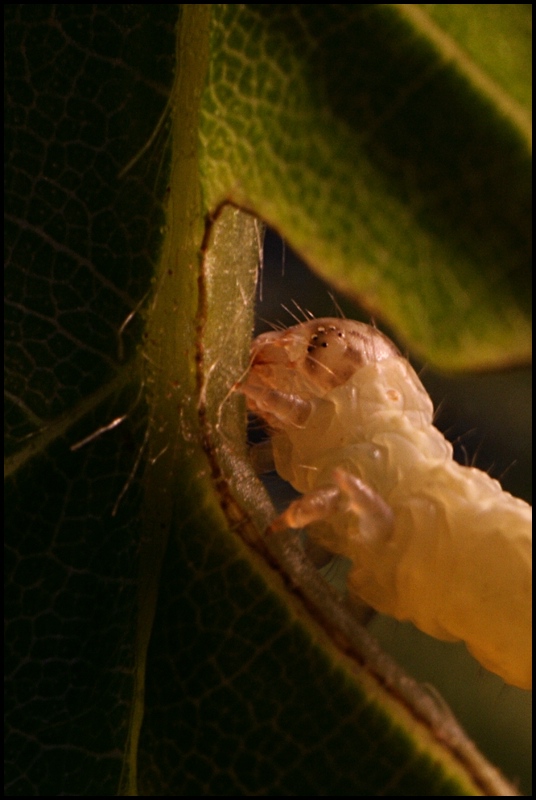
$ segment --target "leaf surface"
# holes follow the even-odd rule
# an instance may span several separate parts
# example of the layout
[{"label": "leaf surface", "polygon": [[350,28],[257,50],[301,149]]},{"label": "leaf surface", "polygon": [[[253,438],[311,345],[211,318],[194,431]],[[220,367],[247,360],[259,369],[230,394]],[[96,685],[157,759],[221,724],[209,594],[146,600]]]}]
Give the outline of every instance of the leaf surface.
[{"label": "leaf surface", "polygon": [[226,4],[215,7],[211,36],[212,57],[201,126],[205,193],[210,207],[228,198],[267,220],[309,264],[399,331],[411,349],[444,369],[475,368],[526,361],[530,356],[531,123],[530,118],[530,57],[531,11],[530,6],[478,5],[360,4],[283,6]]}]

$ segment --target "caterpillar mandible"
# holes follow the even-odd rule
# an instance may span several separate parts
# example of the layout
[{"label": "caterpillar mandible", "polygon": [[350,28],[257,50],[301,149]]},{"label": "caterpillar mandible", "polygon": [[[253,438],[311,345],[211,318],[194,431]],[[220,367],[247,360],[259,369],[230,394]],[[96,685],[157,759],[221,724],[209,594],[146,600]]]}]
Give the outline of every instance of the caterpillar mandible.
[{"label": "caterpillar mandible", "polygon": [[345,319],[321,318],[258,336],[253,342],[249,372],[238,388],[246,397],[248,409],[263,418],[269,427],[276,471],[302,493],[271,526],[272,531],[301,527],[313,523],[311,538],[332,552],[346,556],[352,563],[348,578],[348,591],[381,612],[412,622],[422,631],[443,640],[462,640],[481,665],[502,677],[507,683],[526,689],[531,687],[531,540],[532,509],[527,503],[502,490],[500,483],[478,469],[459,465],[453,458],[453,447],[433,424],[433,403],[412,367],[387,337],[370,325]]}]

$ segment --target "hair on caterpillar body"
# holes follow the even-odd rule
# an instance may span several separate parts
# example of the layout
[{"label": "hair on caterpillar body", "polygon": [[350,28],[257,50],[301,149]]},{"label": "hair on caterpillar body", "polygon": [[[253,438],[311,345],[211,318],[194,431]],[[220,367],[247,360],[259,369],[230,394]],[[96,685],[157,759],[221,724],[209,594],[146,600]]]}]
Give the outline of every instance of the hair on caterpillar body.
[{"label": "hair on caterpillar body", "polygon": [[312,319],[284,330],[262,334],[253,341],[250,370],[238,388],[246,397],[249,410],[262,417],[269,427],[276,471],[302,494],[271,525],[271,531],[298,528],[321,520],[324,524],[313,528],[312,537],[327,549],[351,559],[347,591],[379,611],[413,623],[421,630],[442,640],[462,640],[481,664],[507,682],[525,689],[531,687],[532,508],[502,489],[500,483],[475,467],[463,466],[454,461],[452,446],[433,424],[434,405],[412,367],[387,337],[370,325],[345,319]]}]

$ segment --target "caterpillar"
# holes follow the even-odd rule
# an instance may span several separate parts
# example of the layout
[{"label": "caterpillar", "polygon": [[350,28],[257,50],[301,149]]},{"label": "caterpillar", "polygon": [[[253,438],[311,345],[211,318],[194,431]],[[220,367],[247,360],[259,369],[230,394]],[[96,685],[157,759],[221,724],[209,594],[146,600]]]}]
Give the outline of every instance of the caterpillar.
[{"label": "caterpillar", "polygon": [[477,468],[459,465],[453,458],[453,447],[433,424],[434,405],[414,370],[390,340],[374,327],[347,319],[315,318],[284,330],[262,334],[253,341],[249,371],[237,388],[245,395],[248,409],[261,417],[269,428],[276,471],[302,494],[269,526],[272,532],[309,526],[310,537],[329,551],[346,556],[352,564],[348,577],[348,594],[364,601],[376,610],[413,623],[422,631],[442,640],[463,641],[480,664],[510,684],[526,689],[531,687],[531,548],[532,509],[528,504],[503,490],[499,482]]}]

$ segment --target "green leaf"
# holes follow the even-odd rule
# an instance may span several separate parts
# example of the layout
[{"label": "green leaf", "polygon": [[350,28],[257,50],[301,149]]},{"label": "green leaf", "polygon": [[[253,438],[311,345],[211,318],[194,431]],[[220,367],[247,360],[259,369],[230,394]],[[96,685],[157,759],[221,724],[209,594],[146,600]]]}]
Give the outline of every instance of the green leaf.
[{"label": "green leaf", "polygon": [[[227,70],[225,114],[236,114],[247,135],[253,108],[234,103],[250,73],[238,74],[217,42],[223,30],[238,38],[237,61],[254,64],[259,43],[272,43],[274,23],[288,14],[296,21],[282,33],[294,36],[301,15],[333,21],[341,12],[340,6],[181,6],[176,76],[172,87],[177,8],[168,5],[56,6],[7,6],[6,202],[8,263],[6,282],[7,491],[6,700],[7,795],[147,795],[328,794],[457,795],[515,793],[480,756],[449,716],[386,658],[305,560],[295,542],[269,546],[261,533],[273,511],[245,456],[243,402],[230,391],[247,366],[255,266],[260,235],[257,221],[234,208],[217,209],[220,201],[237,199],[252,170],[265,176],[264,203],[281,204],[292,167],[255,156],[250,137],[233,135],[236,148],[213,136],[197,158],[199,114],[203,113],[202,141],[216,118],[210,104],[214,91],[224,92],[213,71]],[[269,87],[274,75],[257,60],[262,85]],[[268,137],[261,143],[270,151],[278,142]],[[260,205],[243,203],[269,220]],[[252,155],[236,168],[237,153]],[[322,125],[309,141],[321,142]],[[368,6],[372,17],[385,7]]]},{"label": "green leaf", "polygon": [[6,444],[6,724],[6,791],[8,795],[115,795],[121,772],[133,690],[137,622],[138,562],[141,536],[140,503],[143,489],[138,459],[144,455],[147,412],[139,347],[144,325],[138,309],[149,291],[160,246],[167,175],[164,139],[120,180],[118,174],[149,139],[166,105],[172,78],[176,8],[135,5],[94,6],[6,6],[6,233],[7,259],[5,288]]},{"label": "green leaf", "polygon": [[412,349],[441,367],[462,368],[509,364],[529,359],[531,343],[530,315],[531,153],[530,87],[531,6],[523,5],[322,4],[293,6],[215,5],[211,36],[212,57],[201,126],[205,194],[210,208],[227,198],[267,220],[309,264],[398,330]]}]

